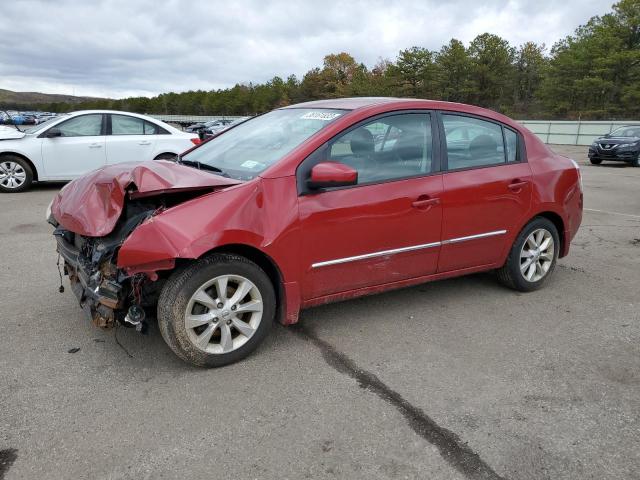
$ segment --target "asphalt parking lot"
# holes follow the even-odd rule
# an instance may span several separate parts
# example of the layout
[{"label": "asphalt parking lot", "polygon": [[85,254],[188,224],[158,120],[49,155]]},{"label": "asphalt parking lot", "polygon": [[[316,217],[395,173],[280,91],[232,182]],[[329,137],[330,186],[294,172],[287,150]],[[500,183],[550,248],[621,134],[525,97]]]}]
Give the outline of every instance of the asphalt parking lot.
[{"label": "asphalt parking lot", "polygon": [[39,186],[24,194],[0,195],[1,288],[0,331],[0,479],[67,478],[131,478],[300,479],[304,478],[423,479],[502,478],[517,479],[640,479],[640,169],[610,164],[595,166],[586,164],[586,147],[554,147],[581,162],[585,187],[585,216],[577,239],[545,289],[527,295],[503,289],[489,273],[443,281],[305,311],[297,328],[278,327],[257,352],[244,362],[215,370],[194,369],[173,356],[154,326],[147,337],[123,328],[107,332],[96,329],[84,317],[71,292],[59,293],[54,242],[43,212],[60,185]]}]

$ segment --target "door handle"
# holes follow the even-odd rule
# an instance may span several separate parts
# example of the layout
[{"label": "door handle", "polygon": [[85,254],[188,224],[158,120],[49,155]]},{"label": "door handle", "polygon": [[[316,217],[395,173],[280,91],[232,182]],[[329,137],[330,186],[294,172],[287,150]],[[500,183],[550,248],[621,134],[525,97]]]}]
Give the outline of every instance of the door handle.
[{"label": "door handle", "polygon": [[521,181],[517,179],[508,185],[508,188],[517,193],[519,191],[529,183],[528,181]]},{"label": "door handle", "polygon": [[413,202],[412,203],[412,207],[422,209],[429,209],[433,206],[439,204],[440,200],[439,198],[427,198],[419,197],[418,199]]},{"label": "door handle", "polygon": [[149,145],[152,143],[149,141],[142,141],[137,144],[145,146],[147,145]]},{"label": "door handle", "polygon": [[89,145],[89,148],[102,148],[102,144],[98,143],[93,143]]}]

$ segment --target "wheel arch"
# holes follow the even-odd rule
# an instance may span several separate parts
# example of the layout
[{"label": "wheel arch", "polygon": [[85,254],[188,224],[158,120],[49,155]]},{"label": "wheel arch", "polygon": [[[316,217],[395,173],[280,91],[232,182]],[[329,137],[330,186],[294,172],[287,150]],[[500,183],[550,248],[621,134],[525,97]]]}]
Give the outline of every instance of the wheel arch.
[{"label": "wheel arch", "polygon": [[566,256],[566,240],[565,223],[562,217],[558,213],[551,211],[545,211],[536,215],[536,217],[542,217],[547,219],[553,223],[557,230],[560,240],[561,245],[560,252],[560,257]]},{"label": "wheel arch", "polygon": [[220,253],[227,253],[242,256],[255,263],[265,272],[271,281],[276,295],[276,318],[283,323],[285,316],[286,296],[284,286],[284,277],[279,267],[272,257],[256,247],[245,244],[234,243],[218,246],[204,253],[200,258],[213,254]]},{"label": "wheel arch", "polygon": [[156,155],[153,160],[157,160],[164,159],[163,156],[171,156],[175,157],[177,154],[177,153],[166,151]]},{"label": "wheel arch", "polygon": [[15,156],[20,158],[27,162],[31,169],[33,174],[33,180],[38,182],[39,177],[37,168],[36,168],[34,163],[26,156],[20,153],[12,151],[2,151],[0,154],[0,159],[5,156]]}]

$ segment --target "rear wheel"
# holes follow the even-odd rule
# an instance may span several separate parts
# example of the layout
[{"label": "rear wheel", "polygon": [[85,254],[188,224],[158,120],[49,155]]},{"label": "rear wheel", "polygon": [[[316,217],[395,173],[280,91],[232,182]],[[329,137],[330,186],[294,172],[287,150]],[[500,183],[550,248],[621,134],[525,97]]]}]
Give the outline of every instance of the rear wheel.
[{"label": "rear wheel", "polygon": [[532,291],[541,288],[550,276],[555,268],[559,253],[560,243],[557,229],[551,221],[542,217],[537,217],[525,226],[516,239],[511,249],[505,265],[497,272],[499,281],[509,287],[521,291]]},{"label": "rear wheel", "polygon": [[12,192],[20,192],[28,189],[31,185],[33,181],[33,172],[28,162],[18,156],[10,155],[5,155],[0,158],[0,191],[9,193]]},{"label": "rear wheel", "polygon": [[171,349],[183,360],[197,366],[217,367],[236,362],[250,354],[266,336],[271,329],[276,309],[274,288],[265,272],[254,263],[241,256],[225,254],[217,254],[205,258],[173,274],[163,287],[158,304],[158,323],[162,336]]},{"label": "rear wheel", "polygon": [[602,159],[595,158],[591,158],[590,160],[591,164],[596,165],[598,165],[602,163]]}]

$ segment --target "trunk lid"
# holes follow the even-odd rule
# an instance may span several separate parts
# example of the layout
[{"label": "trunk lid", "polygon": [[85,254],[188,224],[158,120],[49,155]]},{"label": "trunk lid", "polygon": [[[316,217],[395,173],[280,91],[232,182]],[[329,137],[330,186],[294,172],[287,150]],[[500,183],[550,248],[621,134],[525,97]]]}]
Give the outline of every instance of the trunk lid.
[{"label": "trunk lid", "polygon": [[154,196],[169,193],[200,190],[203,194],[242,183],[241,181],[227,178],[169,161],[157,161],[120,163],[98,169],[70,182],[55,196],[51,207],[51,211],[55,219],[63,228],[84,236],[101,237],[111,233],[121,215],[126,199]]}]

